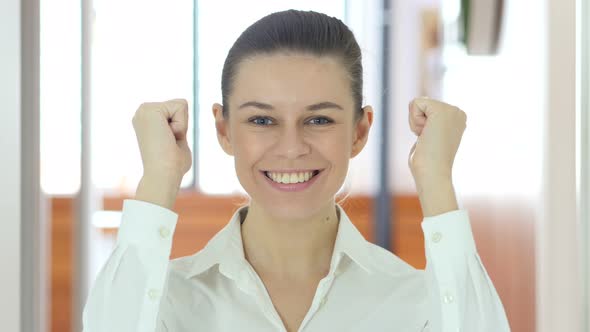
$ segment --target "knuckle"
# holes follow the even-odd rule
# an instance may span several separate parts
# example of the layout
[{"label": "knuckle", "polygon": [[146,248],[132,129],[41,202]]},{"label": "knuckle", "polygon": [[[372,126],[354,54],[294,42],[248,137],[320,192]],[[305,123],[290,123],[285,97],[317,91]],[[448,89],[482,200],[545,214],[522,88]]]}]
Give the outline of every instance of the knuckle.
[{"label": "knuckle", "polygon": [[138,111],[141,111],[147,109],[149,105],[150,104],[146,102],[142,102],[144,103],[141,103],[138,109]]},{"label": "knuckle", "polygon": [[466,121],[467,117],[467,114],[465,112],[460,109],[458,109],[458,114],[460,118],[464,121]]},{"label": "knuckle", "polygon": [[462,118],[466,118],[466,114],[463,110],[456,106],[451,106],[452,111],[458,116]]}]

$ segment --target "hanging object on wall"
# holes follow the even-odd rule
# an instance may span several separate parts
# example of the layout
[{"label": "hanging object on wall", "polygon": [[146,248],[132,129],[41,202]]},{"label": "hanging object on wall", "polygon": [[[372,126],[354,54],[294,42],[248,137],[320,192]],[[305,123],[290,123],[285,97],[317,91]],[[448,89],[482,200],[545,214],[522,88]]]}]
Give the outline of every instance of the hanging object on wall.
[{"label": "hanging object on wall", "polygon": [[469,55],[493,55],[497,53],[502,25],[504,2],[503,0],[460,0],[459,25],[459,41],[465,46],[466,50]]},{"label": "hanging object on wall", "polygon": [[419,94],[423,96],[428,96],[432,98],[438,99],[442,98],[442,90],[440,85],[444,72],[444,67],[442,61],[442,42],[440,8],[426,8],[421,11],[420,52],[420,67]]}]

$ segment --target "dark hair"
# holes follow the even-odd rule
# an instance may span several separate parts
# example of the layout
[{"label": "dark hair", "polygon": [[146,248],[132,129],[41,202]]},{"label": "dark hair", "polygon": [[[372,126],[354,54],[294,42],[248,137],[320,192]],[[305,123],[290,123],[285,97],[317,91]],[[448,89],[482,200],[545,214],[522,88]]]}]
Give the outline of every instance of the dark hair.
[{"label": "dark hair", "polygon": [[287,10],[265,16],[247,28],[238,38],[229,51],[222,72],[222,102],[224,106],[223,113],[224,117],[229,116],[227,99],[232,90],[237,67],[242,59],[260,54],[269,54],[282,51],[292,51],[312,54],[319,56],[328,55],[337,57],[345,67],[351,79],[351,86],[357,118],[363,114],[362,107],[362,97],[363,75],[361,50],[351,30],[340,20],[322,13],[310,11]]}]

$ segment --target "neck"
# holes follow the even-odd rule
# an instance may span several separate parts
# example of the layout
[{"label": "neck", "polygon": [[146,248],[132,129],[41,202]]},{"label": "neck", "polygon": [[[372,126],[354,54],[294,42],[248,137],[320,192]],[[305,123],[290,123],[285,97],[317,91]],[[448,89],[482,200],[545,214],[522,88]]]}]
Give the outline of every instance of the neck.
[{"label": "neck", "polygon": [[333,200],[323,208],[310,215],[293,218],[280,218],[272,215],[253,202],[249,206],[247,215],[242,225],[242,237],[246,259],[258,273],[285,279],[296,279],[300,280],[311,277],[324,276],[328,273],[338,228],[338,217]]}]

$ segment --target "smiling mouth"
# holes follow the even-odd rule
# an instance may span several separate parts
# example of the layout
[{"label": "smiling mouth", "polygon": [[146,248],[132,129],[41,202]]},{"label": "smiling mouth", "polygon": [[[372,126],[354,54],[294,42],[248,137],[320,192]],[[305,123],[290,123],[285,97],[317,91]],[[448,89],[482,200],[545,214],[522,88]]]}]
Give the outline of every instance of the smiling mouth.
[{"label": "smiling mouth", "polygon": [[313,170],[315,171],[297,172],[287,173],[279,172],[263,171],[264,175],[268,178],[274,182],[282,184],[291,184],[304,183],[310,180],[319,174],[322,170]]}]

